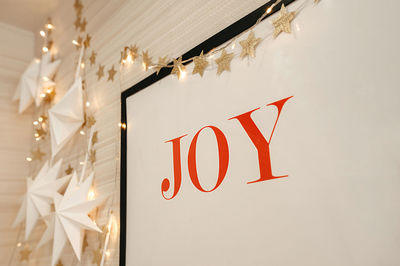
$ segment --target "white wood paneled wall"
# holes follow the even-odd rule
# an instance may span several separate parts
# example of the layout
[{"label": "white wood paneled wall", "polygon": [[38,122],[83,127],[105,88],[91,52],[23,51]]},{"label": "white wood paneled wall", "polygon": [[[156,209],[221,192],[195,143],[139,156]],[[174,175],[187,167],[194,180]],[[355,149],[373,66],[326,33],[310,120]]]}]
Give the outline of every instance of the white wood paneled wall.
[{"label": "white wood paneled wall", "polygon": [[[92,37],[89,53],[93,50],[97,52],[97,62],[95,67],[90,67],[88,60],[85,76],[89,98],[91,102],[91,109],[97,121],[96,128],[99,132],[99,141],[96,145],[97,154],[95,186],[97,195],[115,192],[116,200],[113,207],[119,216],[119,129],[117,125],[120,120],[120,93],[151,73],[145,73],[140,65],[136,64],[118,73],[114,82],[107,82],[107,71],[113,63],[117,69],[121,51],[125,45],[137,44],[141,48],[147,49],[156,62],[159,56],[177,57],[255,9],[267,1],[257,0],[221,0],[217,1],[207,0],[154,0],[150,1],[130,0],[82,0],[84,7],[82,15],[88,22],[87,31]],[[1,196],[13,201],[11,205],[1,206],[1,211],[7,212],[7,223],[11,223],[17,212],[24,188],[21,184],[24,179],[23,174],[27,173],[27,169],[21,169],[21,165],[27,168],[24,159],[25,148],[29,147],[31,138],[26,134],[31,128],[31,122],[22,121],[24,117],[16,116],[16,105],[11,105],[9,100],[18,75],[16,72],[12,85],[1,91],[1,101],[9,107],[6,114],[8,122],[16,117],[21,121],[17,126],[22,131],[9,128],[8,138],[2,135],[2,145],[6,146],[8,152],[16,153],[12,166],[19,181],[9,189],[10,193],[4,193],[5,188],[0,186]],[[75,14],[73,7],[73,0],[60,1],[54,13],[50,15],[56,28],[54,33],[57,56],[63,60],[56,78],[57,88],[56,102],[64,95],[72,81],[78,51],[70,42],[79,35],[73,25]],[[64,159],[63,170],[69,164],[80,171],[79,162],[84,158],[85,137],[77,135],[58,157]],[[63,265],[92,265],[93,251],[98,248],[98,234],[88,233],[89,245],[83,255],[81,264],[77,262],[70,247],[66,248],[62,256]],[[51,245],[47,245],[32,254],[31,265],[50,265]],[[107,260],[107,265],[118,265],[118,235],[112,237],[110,248],[111,256]],[[2,224],[1,248],[8,253],[15,237],[15,232],[5,234],[7,242],[3,244],[3,230],[9,230]],[[99,209],[97,223],[101,225],[106,223],[106,212],[112,203],[108,201],[103,207]],[[44,224],[36,228],[31,238],[31,246],[35,246],[44,229]],[[106,65],[105,73],[106,77],[97,82],[96,74],[98,63]],[[3,177],[5,175],[11,175],[11,170],[6,170],[2,167],[2,181],[10,185],[14,184],[11,177]],[[36,54],[40,56],[41,42],[39,36],[35,32]],[[3,144],[3,141],[20,133],[20,138]],[[41,148],[49,153],[49,144],[43,143]],[[0,163],[3,167],[12,163],[5,163],[3,158]],[[18,265],[18,253],[12,265]],[[37,169],[40,165],[35,165],[32,169]],[[2,62],[0,76],[4,67]],[[17,69],[22,70],[24,65]]]},{"label": "white wood paneled wall", "polygon": [[10,227],[16,215],[23,194],[25,190],[26,184],[25,180],[28,174],[28,164],[24,158],[29,155],[31,147],[32,121],[32,108],[28,109],[23,115],[18,115],[18,111],[17,104],[10,102],[12,98],[20,76],[33,57],[34,49],[33,50],[34,38],[33,33],[5,24],[0,23],[0,34],[1,38],[0,47],[0,249],[1,265],[6,265],[16,243],[17,239],[18,229],[13,229]]}]

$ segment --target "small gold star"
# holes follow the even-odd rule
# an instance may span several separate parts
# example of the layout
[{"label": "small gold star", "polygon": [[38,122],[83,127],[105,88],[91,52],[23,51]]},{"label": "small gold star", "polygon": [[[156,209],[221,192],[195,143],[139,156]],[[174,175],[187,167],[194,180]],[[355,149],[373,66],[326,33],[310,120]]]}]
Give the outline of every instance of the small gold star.
[{"label": "small gold star", "polygon": [[316,4],[319,3],[319,0],[314,0],[315,5]]},{"label": "small gold star", "polygon": [[96,59],[97,53],[93,51],[92,52],[92,53],[90,57],[89,56],[90,64],[91,66],[95,64],[96,63]]},{"label": "small gold star", "polygon": [[90,43],[91,37],[88,33],[86,36],[86,38],[83,43],[85,48],[86,48],[90,47]]},{"label": "small gold star", "polygon": [[32,160],[39,160],[41,161],[42,159],[46,154],[42,152],[41,152],[40,148],[37,148],[37,150],[32,152]]},{"label": "small gold star", "polygon": [[21,255],[20,260],[21,262],[27,260],[25,261],[29,261],[29,257],[31,252],[32,252],[26,245],[23,250],[20,251],[20,257]]},{"label": "small gold star", "polygon": [[192,74],[194,74],[199,73],[201,77],[203,76],[205,68],[207,67],[209,63],[205,58],[202,51],[200,55],[193,58],[193,61],[195,65],[193,69]]},{"label": "small gold star", "polygon": [[80,29],[81,20],[82,19],[78,16],[75,21],[74,24],[76,31],[79,27]]},{"label": "small gold star", "polygon": [[148,55],[148,51],[142,51],[142,56],[143,64],[145,71],[147,71],[149,67],[152,63],[151,61],[151,57]]},{"label": "small gold star", "polygon": [[56,265],[57,266],[64,266],[61,260],[60,259]]},{"label": "small gold star", "polygon": [[96,74],[98,78],[99,81],[104,75],[104,65],[99,65],[99,68]]},{"label": "small gold star", "polygon": [[81,32],[85,32],[86,28],[87,22],[85,18],[84,17],[80,24],[80,30]]},{"label": "small gold star", "polygon": [[93,126],[96,122],[96,121],[93,115],[89,115],[91,116],[88,116],[86,120],[86,124],[89,128]]},{"label": "small gold star", "polygon": [[97,264],[99,266],[101,262],[102,254],[100,247],[98,249],[94,250],[93,251],[93,256],[92,263]]},{"label": "small gold star", "polygon": [[182,63],[182,57],[179,57],[178,60],[174,59],[173,60],[173,67],[171,71],[171,74],[176,74],[179,80],[181,78],[182,72],[184,72],[186,69],[184,65]]},{"label": "small gold star", "polygon": [[157,65],[155,67],[157,75],[158,75],[160,71],[163,67],[167,65],[167,56],[163,57],[159,57]]},{"label": "small gold star", "polygon": [[35,131],[34,137],[37,138],[41,138],[45,136],[46,132],[43,128],[36,128]]},{"label": "small gold star", "polygon": [[[79,36],[78,35],[77,42],[79,45],[80,46],[83,44],[83,40],[81,36]],[[80,48],[77,46],[76,45],[76,49]]]},{"label": "small gold star", "polygon": [[65,173],[65,174],[70,175],[73,171],[74,170],[69,163],[67,170],[66,168]]},{"label": "small gold star", "polygon": [[98,141],[98,131],[96,131],[93,133],[92,140],[92,145],[96,144]]},{"label": "small gold star", "polygon": [[294,18],[296,13],[294,12],[287,12],[286,8],[285,8],[284,4],[282,4],[279,17],[273,21],[273,25],[275,28],[274,32],[274,36],[275,38],[282,32],[291,33],[291,22]]},{"label": "small gold star", "polygon": [[48,117],[46,115],[42,114],[43,115],[40,115],[38,119],[40,123],[46,123],[48,121]]},{"label": "small gold star", "polygon": [[261,38],[255,38],[254,32],[252,31],[251,31],[246,40],[243,40],[239,42],[242,47],[242,51],[241,52],[240,57],[243,58],[247,56],[255,57],[255,49],[261,41]]},{"label": "small gold star", "polygon": [[222,52],[221,56],[214,61],[218,64],[217,74],[219,75],[224,71],[230,71],[230,65],[232,58],[233,60],[234,54],[232,53],[227,53],[225,49]]},{"label": "small gold star", "polygon": [[112,83],[114,81],[114,77],[117,71],[114,69],[114,65],[111,66],[113,67],[109,70],[108,71],[108,80],[106,81],[110,81],[111,79]]},{"label": "small gold star", "polygon": [[132,59],[132,62],[135,61],[136,57],[137,59],[138,51],[138,47],[135,45],[131,46],[129,47],[131,48],[129,48]]},{"label": "small gold star", "polygon": [[96,162],[96,150],[91,150],[90,153],[89,158],[90,156],[90,161],[92,165]]}]

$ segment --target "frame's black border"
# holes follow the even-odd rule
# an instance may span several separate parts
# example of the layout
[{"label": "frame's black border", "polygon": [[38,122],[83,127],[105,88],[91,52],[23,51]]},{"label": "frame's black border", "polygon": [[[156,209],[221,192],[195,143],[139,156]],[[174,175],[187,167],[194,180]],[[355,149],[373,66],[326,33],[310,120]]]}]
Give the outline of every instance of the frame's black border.
[{"label": "frame's black border", "polygon": [[[206,53],[230,40],[237,35],[253,26],[256,22],[275,1],[270,1],[249,14],[211,37],[181,56],[183,60],[199,55],[203,51]],[[121,145],[120,176],[121,174],[120,183],[120,248],[119,266],[126,265],[126,215],[127,175],[127,139],[126,130],[121,130]],[[121,123],[127,123],[126,110],[126,99],[130,96],[142,90],[170,74],[172,68],[162,68],[158,75],[154,73],[128,89],[122,92],[121,97]],[[264,18],[268,17],[279,10],[282,4],[289,5],[296,0],[282,0],[281,3],[273,8],[271,13]],[[168,65],[172,65],[171,61]]]}]

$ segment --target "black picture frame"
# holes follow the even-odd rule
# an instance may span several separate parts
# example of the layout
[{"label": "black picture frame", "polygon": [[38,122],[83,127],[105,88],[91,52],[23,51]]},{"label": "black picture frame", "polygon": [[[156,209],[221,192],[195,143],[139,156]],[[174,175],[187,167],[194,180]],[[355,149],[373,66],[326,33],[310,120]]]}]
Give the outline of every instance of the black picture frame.
[{"label": "black picture frame", "polygon": [[[203,51],[205,55],[212,49],[221,45],[253,26],[256,22],[275,1],[269,1],[239,20],[219,32],[182,55],[183,60],[199,55]],[[120,176],[120,228],[119,265],[121,266],[126,265],[126,230],[127,204],[126,200],[127,194],[127,133],[123,128],[121,131]],[[158,75],[154,73],[121,93],[121,123],[127,123],[126,110],[126,102],[127,98],[157,82],[167,76],[171,73],[172,68],[162,68]],[[276,12],[280,10],[281,4],[287,6],[297,0],[282,0],[279,4],[272,8],[272,12],[263,18],[265,19]],[[167,65],[173,65],[172,61]],[[192,63],[189,61],[184,64]]]}]

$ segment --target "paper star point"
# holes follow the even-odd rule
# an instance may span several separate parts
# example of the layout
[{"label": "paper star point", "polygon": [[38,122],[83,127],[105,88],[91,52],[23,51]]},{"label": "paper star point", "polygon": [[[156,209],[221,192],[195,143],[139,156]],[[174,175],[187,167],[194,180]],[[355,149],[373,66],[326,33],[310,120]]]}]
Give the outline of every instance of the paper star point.
[{"label": "paper star point", "polygon": [[102,65],[99,65],[98,72],[97,70],[96,74],[98,78],[99,81],[104,75],[104,67],[106,66]]},{"label": "paper star point", "polygon": [[255,49],[261,41],[261,38],[255,38],[255,35],[253,31],[251,31],[248,36],[248,38],[239,42],[242,48],[242,50],[240,56],[242,58],[249,56],[254,58],[255,56]]},{"label": "paper star point", "polygon": [[180,57],[176,60],[177,59],[173,59],[173,67],[171,71],[171,74],[175,74],[178,78],[179,79],[181,78],[182,74],[182,72],[186,71],[186,69],[184,65],[182,63],[182,57]]},{"label": "paper star point", "polygon": [[82,252],[86,252],[85,251],[88,246],[87,235],[85,234],[83,242],[82,251]]},{"label": "paper star point", "polygon": [[148,70],[150,65],[152,65],[152,61],[150,55],[149,57],[148,51],[142,51],[142,56],[143,66],[146,72]]},{"label": "paper star point", "polygon": [[109,70],[108,71],[108,80],[106,81],[112,81],[112,82],[114,81],[114,77],[117,71],[114,69],[114,65],[111,66],[113,67]]},{"label": "paper star point", "polygon": [[40,148],[37,148],[35,152],[34,150],[32,153],[32,160],[39,160],[41,161],[46,154],[41,151]]},{"label": "paper star point", "polygon": [[272,23],[275,29],[274,31],[274,35],[275,39],[281,32],[291,33],[291,22],[294,18],[296,13],[294,12],[287,12],[287,11],[284,4],[282,4],[280,11],[279,17],[272,22],[274,23]]},{"label": "paper star point", "polygon": [[83,43],[85,48],[89,48],[90,46],[91,36],[88,34],[87,34],[85,39]]},{"label": "paper star point", "polygon": [[220,57],[215,60],[218,66],[217,70],[217,74],[219,75],[224,71],[230,71],[230,65],[232,58],[233,60],[234,54],[232,53],[227,53],[225,49],[222,52]]},{"label": "paper star point", "polygon": [[23,250],[20,251],[20,259],[21,263],[23,261],[29,261],[29,257],[32,251],[26,246]]},{"label": "paper star point", "polygon": [[163,57],[159,57],[157,65],[155,66],[156,72],[157,76],[158,75],[161,69],[167,65],[167,56]]},{"label": "paper star point", "polygon": [[194,65],[195,65],[193,69],[192,74],[196,74],[197,72],[202,78],[205,70],[205,69],[209,64],[209,63],[204,56],[202,51],[200,55],[193,58]]}]

